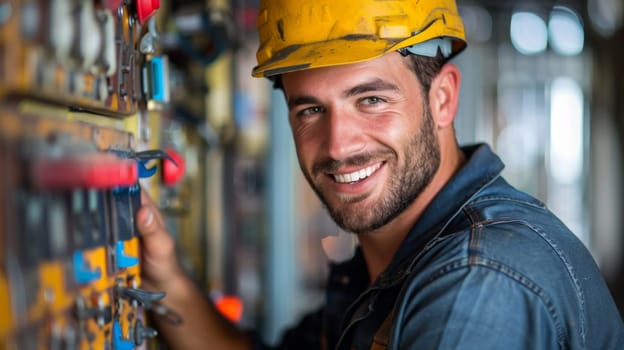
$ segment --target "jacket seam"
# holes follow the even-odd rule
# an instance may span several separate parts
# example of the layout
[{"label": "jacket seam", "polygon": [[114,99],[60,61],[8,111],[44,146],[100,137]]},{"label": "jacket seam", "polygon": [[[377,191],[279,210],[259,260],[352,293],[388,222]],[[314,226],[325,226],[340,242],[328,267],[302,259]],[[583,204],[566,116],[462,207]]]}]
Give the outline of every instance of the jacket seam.
[{"label": "jacket seam", "polygon": [[574,286],[575,294],[577,298],[580,310],[579,315],[579,329],[582,343],[584,347],[586,343],[586,324],[585,316],[586,312],[585,297],[580,283],[573,266],[569,263],[568,259],[561,249],[557,245],[540,227],[523,220],[515,219],[496,219],[498,220],[485,221],[473,224],[473,234],[471,234],[471,238],[470,247],[473,248],[472,241],[475,229],[478,227],[480,232],[484,227],[508,223],[514,223],[522,225],[528,228],[537,234],[540,238],[544,240],[557,256],[564,265],[570,279]]},{"label": "jacket seam", "polygon": [[557,331],[557,340],[561,348],[565,348],[566,331],[561,322],[557,311],[552,300],[544,290],[536,283],[529,278],[510,267],[500,262],[482,257],[470,255],[470,257],[457,260],[450,263],[442,267],[428,279],[427,283],[431,283],[449,273],[464,268],[471,269],[477,267],[482,267],[492,271],[500,273],[507,277],[536,296],[546,308]]},{"label": "jacket seam", "polygon": [[537,208],[544,210],[547,207],[541,202],[536,200],[536,201],[523,200],[514,196],[500,195],[486,195],[476,199],[466,206],[469,207],[473,205],[491,201],[507,201],[524,204],[532,207]]}]

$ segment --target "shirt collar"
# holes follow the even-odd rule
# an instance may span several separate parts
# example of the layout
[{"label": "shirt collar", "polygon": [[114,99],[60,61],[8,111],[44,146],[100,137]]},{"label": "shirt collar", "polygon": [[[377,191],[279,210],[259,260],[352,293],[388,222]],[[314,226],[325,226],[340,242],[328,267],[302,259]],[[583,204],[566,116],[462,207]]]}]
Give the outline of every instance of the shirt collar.
[{"label": "shirt collar", "polygon": [[398,274],[404,273],[406,267],[407,259],[418,251],[434,236],[439,233],[480,190],[499,176],[504,167],[503,163],[487,144],[474,144],[462,148],[468,162],[451,179],[434,198],[416,223],[395,255],[389,267],[380,277],[379,282],[383,284],[396,280]]},{"label": "shirt collar", "polygon": [[[441,231],[482,188],[499,176],[504,167],[503,163],[487,144],[474,144],[462,148],[468,162],[451,179],[434,198],[407,236],[388,267],[379,277],[375,284],[378,287],[384,288],[394,284],[400,280],[406,272],[411,259],[407,259],[422,249],[427,242]],[[368,274],[360,246],[358,246],[354,257],[349,261],[334,265],[330,279],[330,283],[343,286],[351,289],[355,286],[362,288],[367,284]]]}]

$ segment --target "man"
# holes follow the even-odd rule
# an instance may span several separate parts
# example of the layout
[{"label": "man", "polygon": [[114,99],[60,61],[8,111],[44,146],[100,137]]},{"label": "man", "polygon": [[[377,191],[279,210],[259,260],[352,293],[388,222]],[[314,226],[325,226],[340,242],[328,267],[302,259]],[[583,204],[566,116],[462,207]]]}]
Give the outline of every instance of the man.
[{"label": "man", "polygon": [[[258,22],[261,43],[253,76],[270,78],[284,91],[301,171],[340,227],[357,235],[360,244],[354,260],[331,268],[325,307],[285,334],[282,348],[375,349],[624,349],[623,323],[596,265],[585,247],[541,202],[509,186],[500,175],[503,165],[486,144],[459,148],[453,127],[459,97],[460,71],[447,60],[465,48],[463,27],[453,0],[368,0],[354,1],[319,0],[309,1],[261,0]],[[137,217],[143,237],[145,285],[168,293],[165,304],[182,314],[184,322],[180,327],[159,323],[161,333],[177,349],[241,349],[261,346],[250,333],[242,333],[222,319],[183,273],[177,262],[171,238],[166,234],[161,216],[146,197],[146,204]]]}]

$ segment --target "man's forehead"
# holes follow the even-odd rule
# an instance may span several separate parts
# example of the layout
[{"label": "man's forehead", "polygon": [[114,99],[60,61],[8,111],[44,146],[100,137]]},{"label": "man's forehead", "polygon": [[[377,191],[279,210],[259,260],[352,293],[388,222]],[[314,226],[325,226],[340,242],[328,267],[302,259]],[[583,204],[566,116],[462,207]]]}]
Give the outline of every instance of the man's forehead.
[{"label": "man's forehead", "polygon": [[393,80],[398,77],[402,78],[412,70],[409,60],[405,58],[398,53],[393,53],[371,60],[342,65],[327,67],[322,67],[285,73],[280,76],[285,89],[291,90],[296,87],[300,87],[306,84],[312,84],[330,81],[335,81],[337,85],[354,86],[366,84],[371,85],[370,89],[388,89]]}]

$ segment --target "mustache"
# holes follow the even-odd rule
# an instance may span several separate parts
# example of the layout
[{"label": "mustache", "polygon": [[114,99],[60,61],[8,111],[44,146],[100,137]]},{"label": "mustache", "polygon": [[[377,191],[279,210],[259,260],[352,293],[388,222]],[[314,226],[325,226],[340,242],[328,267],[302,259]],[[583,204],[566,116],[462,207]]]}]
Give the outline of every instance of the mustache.
[{"label": "mustache", "polygon": [[347,158],[339,160],[330,158],[326,158],[317,162],[313,167],[312,170],[313,173],[335,173],[343,167],[357,167],[367,165],[373,162],[372,159],[380,159],[385,156],[386,157],[394,153],[390,151],[380,151],[380,152],[360,154],[351,156]]}]

